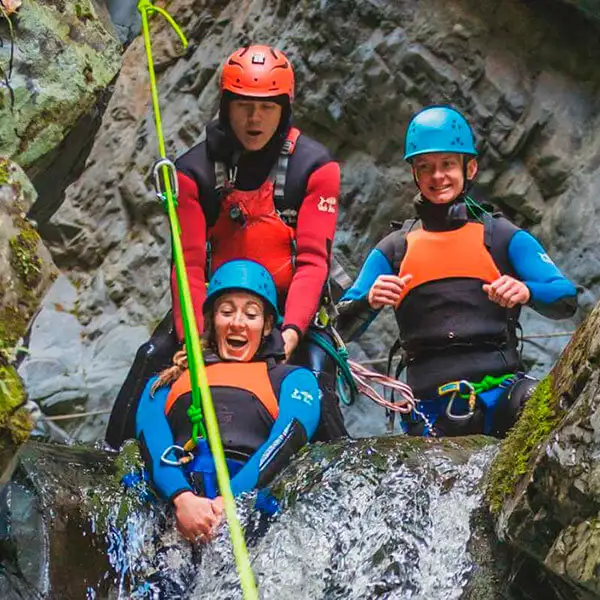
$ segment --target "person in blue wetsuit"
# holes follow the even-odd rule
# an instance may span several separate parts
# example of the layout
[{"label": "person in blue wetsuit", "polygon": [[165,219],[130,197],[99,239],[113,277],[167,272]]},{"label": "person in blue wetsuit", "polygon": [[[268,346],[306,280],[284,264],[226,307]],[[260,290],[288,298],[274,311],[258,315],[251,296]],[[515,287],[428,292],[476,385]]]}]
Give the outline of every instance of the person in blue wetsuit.
[{"label": "person in blue wetsuit", "polygon": [[405,155],[420,193],[415,206],[418,218],[407,221],[386,237],[370,252],[356,280],[340,300],[338,327],[345,337],[356,339],[385,305],[394,307],[407,373],[407,382],[421,401],[419,406],[426,419],[415,413],[404,419],[404,428],[411,435],[457,435],[486,432],[502,438],[514,422],[536,382],[522,374],[517,332],[519,312],[523,304],[550,318],[557,319],[571,317],[577,309],[576,287],[565,278],[536,239],[500,215],[490,213],[468,196],[467,191],[478,170],[473,133],[464,116],[449,106],[430,106],[415,114],[408,125],[405,141]]},{"label": "person in blue wetsuit", "polygon": [[[311,439],[316,430],[320,415],[320,396],[316,377],[308,369],[276,362],[285,357],[283,338],[275,325],[280,319],[274,282],[267,270],[256,262],[245,260],[234,260],[224,264],[216,270],[210,281],[204,306],[206,328],[205,339],[205,358],[207,374],[228,465],[234,495],[265,487],[297,451]],[[179,531],[188,539],[209,539],[221,519],[223,505],[218,493],[214,468],[206,440],[200,439],[193,458],[185,465],[179,459],[185,455],[183,447],[190,438],[192,426],[188,412],[191,407],[191,385],[184,352],[176,353],[173,367],[150,380],[145,389],[136,412],[136,433],[154,487],[162,497],[173,504]]]}]

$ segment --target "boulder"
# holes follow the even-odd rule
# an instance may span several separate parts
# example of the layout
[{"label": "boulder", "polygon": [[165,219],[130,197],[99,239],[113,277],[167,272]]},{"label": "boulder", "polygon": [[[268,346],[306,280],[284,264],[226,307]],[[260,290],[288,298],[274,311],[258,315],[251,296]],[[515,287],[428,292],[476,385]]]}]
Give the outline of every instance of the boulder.
[{"label": "boulder", "polygon": [[578,330],[548,377],[541,382],[527,405],[520,420],[504,442],[491,470],[488,497],[496,517],[498,535],[515,549],[528,555],[535,562],[538,572],[550,573],[573,598],[591,599],[600,598],[600,555],[598,551],[600,538],[600,305],[598,305]]}]

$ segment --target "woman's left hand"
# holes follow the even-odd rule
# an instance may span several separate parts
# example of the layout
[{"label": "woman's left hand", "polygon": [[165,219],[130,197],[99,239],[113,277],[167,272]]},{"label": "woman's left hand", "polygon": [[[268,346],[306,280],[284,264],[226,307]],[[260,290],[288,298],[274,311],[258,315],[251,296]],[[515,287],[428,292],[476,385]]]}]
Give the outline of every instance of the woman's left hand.
[{"label": "woman's left hand", "polygon": [[525,304],[529,301],[531,294],[529,288],[522,282],[508,275],[503,275],[490,284],[483,284],[483,291],[488,294],[488,298],[492,301],[504,307],[512,308],[518,304]]},{"label": "woman's left hand", "polygon": [[284,330],[281,334],[284,342],[284,350],[287,362],[299,343],[299,335],[293,328],[289,328]]}]

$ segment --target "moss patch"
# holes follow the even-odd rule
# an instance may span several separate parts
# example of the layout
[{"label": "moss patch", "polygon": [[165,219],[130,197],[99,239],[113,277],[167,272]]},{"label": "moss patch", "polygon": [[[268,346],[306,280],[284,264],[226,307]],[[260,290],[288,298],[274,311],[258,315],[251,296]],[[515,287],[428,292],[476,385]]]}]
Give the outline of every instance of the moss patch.
[{"label": "moss patch", "polygon": [[0,185],[5,185],[9,183],[9,166],[7,158],[0,158]]},{"label": "moss patch", "polygon": [[533,462],[536,450],[557,425],[564,413],[559,407],[554,393],[552,376],[548,376],[539,383],[532,396],[526,404],[519,420],[502,443],[501,448],[489,471],[486,495],[492,512],[497,513],[501,508],[505,500],[514,493],[518,481],[527,473]]},{"label": "moss patch", "polygon": [[16,214],[13,218],[13,222],[20,232],[9,240],[10,250],[10,264],[16,276],[18,302],[9,304],[0,309],[0,359],[8,361],[10,353],[21,336],[25,333],[28,323],[39,303],[38,295],[36,289],[41,280],[43,264],[42,259],[38,256],[39,235],[24,218]]},{"label": "moss patch", "polygon": [[42,261],[38,255],[37,250],[39,242],[39,237],[35,231],[29,227],[21,231],[17,236],[10,239],[9,243],[11,252],[10,257],[10,263],[15,272],[26,289],[36,286],[40,281],[41,277]]},{"label": "moss patch", "polygon": [[32,424],[29,412],[17,409],[24,403],[25,395],[20,379],[18,375],[12,366],[0,364],[0,431],[9,433],[3,433],[3,437],[10,437],[10,441],[15,444],[19,444],[23,442],[27,439],[32,428]]}]

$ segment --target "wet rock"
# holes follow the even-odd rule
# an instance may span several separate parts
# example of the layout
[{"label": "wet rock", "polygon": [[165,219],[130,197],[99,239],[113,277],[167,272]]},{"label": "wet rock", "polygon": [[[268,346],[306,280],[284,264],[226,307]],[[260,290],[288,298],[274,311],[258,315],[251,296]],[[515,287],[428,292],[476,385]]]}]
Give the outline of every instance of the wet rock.
[{"label": "wet rock", "polygon": [[549,376],[542,382],[529,402],[520,421],[504,443],[491,472],[491,485],[489,493],[493,509],[497,511],[497,531],[510,545],[537,561],[538,572],[546,571],[563,582],[563,587],[569,590],[573,598],[600,598],[598,539],[598,524],[600,517],[600,400],[599,389],[600,373],[598,369],[600,353],[600,306],[597,306],[578,330]]},{"label": "wet rock", "polygon": [[48,252],[36,231],[24,215],[35,200],[36,192],[19,166],[0,156],[0,476],[16,445],[28,436],[31,426],[27,415],[19,408],[24,402],[22,383],[12,365],[16,357],[18,342],[25,333],[30,320],[34,315],[45,292],[57,275],[56,269]]},{"label": "wet rock", "polygon": [[126,43],[130,41],[141,31],[141,19],[137,7],[137,0],[103,0],[106,4],[110,13],[112,20],[121,40]]},{"label": "wet rock", "polygon": [[491,199],[496,202],[503,203],[508,206],[519,211],[533,223],[539,223],[542,218],[544,209],[544,200],[533,178],[523,164],[515,163],[508,169],[496,180]]}]

